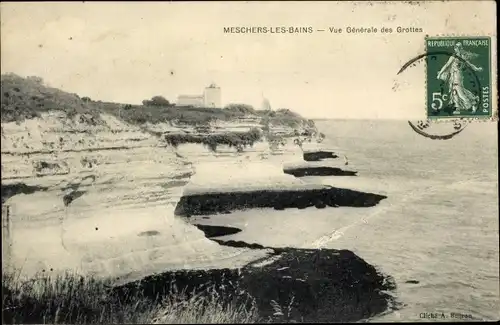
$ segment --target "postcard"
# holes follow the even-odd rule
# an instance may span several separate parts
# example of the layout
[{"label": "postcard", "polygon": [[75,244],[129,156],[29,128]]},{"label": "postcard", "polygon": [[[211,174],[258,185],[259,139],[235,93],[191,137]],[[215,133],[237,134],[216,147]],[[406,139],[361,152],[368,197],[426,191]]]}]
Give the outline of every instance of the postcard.
[{"label": "postcard", "polygon": [[495,1],[408,1],[52,2],[1,2],[1,138],[3,323],[110,324],[348,322],[495,321],[500,320],[499,260],[497,22]]}]

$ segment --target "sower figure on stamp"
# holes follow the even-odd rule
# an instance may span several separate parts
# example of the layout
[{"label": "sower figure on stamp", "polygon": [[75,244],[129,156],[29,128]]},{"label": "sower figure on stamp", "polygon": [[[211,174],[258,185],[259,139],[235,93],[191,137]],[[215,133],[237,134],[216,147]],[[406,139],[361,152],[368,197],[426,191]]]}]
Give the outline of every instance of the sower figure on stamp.
[{"label": "sower figure on stamp", "polygon": [[[480,98],[464,87],[463,80],[463,72],[467,69],[466,65],[473,70],[477,72],[482,71],[482,67],[474,66],[469,60],[478,56],[477,54],[469,52],[463,49],[462,43],[456,43],[454,48],[455,56],[451,56],[446,63],[437,74],[437,78],[444,81],[448,86],[449,104],[454,106],[456,112],[463,110],[472,110],[473,114],[477,110],[477,106]],[[461,58],[462,60],[456,57],[457,56]]]}]

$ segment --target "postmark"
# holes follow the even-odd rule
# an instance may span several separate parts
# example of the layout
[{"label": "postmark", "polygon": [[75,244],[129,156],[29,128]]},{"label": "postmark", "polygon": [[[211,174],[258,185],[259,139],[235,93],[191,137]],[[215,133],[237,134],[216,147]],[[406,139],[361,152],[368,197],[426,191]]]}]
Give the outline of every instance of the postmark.
[{"label": "postmark", "polygon": [[427,138],[434,140],[447,140],[452,138],[461,133],[467,126],[469,122],[465,118],[460,120],[455,120],[453,124],[437,124],[430,120],[423,120],[415,122],[409,121],[408,122],[411,128],[417,133]]},{"label": "postmark", "polygon": [[[427,37],[425,41],[428,55],[426,57],[426,81],[427,85],[426,104],[427,119],[450,119],[461,118],[488,119],[492,117],[491,92],[491,37]],[[440,55],[431,53],[445,53],[449,55]]]},{"label": "postmark", "polygon": [[[460,134],[467,126],[470,121],[475,120],[486,121],[492,119],[491,90],[491,70],[490,49],[491,41],[489,37],[432,37],[426,36],[425,42],[426,46],[426,52],[420,54],[406,62],[399,71],[398,75],[402,73],[409,68],[417,67],[424,62],[426,71],[426,120],[414,121],[408,121],[409,125],[416,133],[433,140],[448,140]],[[487,58],[487,63],[484,68],[474,60],[474,68],[471,64],[470,56],[479,57],[460,50],[465,43],[469,49],[475,41],[478,47],[481,43],[484,48],[479,54]],[[434,72],[435,78],[430,77]],[[469,99],[468,103],[462,98]],[[439,122],[452,122],[450,123],[437,123]]]}]

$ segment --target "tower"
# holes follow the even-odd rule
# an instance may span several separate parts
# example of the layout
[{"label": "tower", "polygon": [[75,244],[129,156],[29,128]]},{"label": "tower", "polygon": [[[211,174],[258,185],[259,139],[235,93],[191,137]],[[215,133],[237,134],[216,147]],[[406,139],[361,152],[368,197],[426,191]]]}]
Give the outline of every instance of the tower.
[{"label": "tower", "polygon": [[204,95],[204,103],[205,107],[215,107],[220,108],[221,106],[221,89],[214,83],[213,83],[209,85],[209,86],[205,88]]},{"label": "tower", "polygon": [[272,110],[271,107],[269,100],[265,97],[264,96],[263,92],[262,94],[262,99],[263,97],[262,104],[262,110],[270,111]]}]

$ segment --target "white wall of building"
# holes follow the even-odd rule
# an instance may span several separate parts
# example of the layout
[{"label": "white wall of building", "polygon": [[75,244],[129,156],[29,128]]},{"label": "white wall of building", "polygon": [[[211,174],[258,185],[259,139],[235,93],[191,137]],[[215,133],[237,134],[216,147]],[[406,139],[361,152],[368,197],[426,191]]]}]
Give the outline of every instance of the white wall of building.
[{"label": "white wall of building", "polygon": [[201,96],[183,95],[179,95],[178,98],[177,102],[177,106],[191,106],[200,107],[204,106],[204,96],[200,95]]},{"label": "white wall of building", "polygon": [[215,107],[220,108],[221,106],[221,91],[220,87],[212,86],[205,88],[204,97],[204,103],[206,107]]},{"label": "white wall of building", "polygon": [[177,106],[185,106],[206,107],[214,107],[218,108],[222,107],[221,100],[221,89],[214,84],[209,85],[211,86],[205,88],[203,95],[179,95],[177,101]]}]

